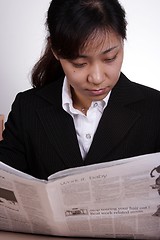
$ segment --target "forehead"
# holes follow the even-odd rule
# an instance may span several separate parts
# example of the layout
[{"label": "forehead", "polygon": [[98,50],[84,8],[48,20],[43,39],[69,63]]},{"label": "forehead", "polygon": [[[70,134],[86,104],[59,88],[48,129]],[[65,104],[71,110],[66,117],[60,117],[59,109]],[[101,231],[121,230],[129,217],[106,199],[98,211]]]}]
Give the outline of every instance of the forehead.
[{"label": "forehead", "polygon": [[95,32],[89,36],[85,43],[83,45],[79,52],[80,56],[82,54],[86,55],[90,55],[90,53],[97,53],[102,52],[108,49],[112,48],[116,46],[119,46],[122,41],[122,39],[119,35],[112,31],[105,32],[101,31],[102,32]]}]

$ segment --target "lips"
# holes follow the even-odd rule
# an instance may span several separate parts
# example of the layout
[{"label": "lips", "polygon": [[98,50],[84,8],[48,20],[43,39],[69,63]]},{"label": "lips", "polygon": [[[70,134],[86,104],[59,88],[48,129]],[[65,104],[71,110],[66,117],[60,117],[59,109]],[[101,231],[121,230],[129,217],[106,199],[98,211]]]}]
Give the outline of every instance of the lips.
[{"label": "lips", "polygon": [[99,95],[103,95],[107,93],[109,89],[109,87],[107,87],[105,88],[98,89],[88,90],[88,91],[91,95],[98,96]]}]

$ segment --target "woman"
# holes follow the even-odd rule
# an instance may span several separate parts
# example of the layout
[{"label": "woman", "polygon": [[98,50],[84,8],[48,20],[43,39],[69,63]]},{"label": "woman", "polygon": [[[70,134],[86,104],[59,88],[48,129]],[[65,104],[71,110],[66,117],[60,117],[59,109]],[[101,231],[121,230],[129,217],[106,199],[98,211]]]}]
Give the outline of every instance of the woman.
[{"label": "woman", "polygon": [[53,0],[50,5],[47,17],[48,36],[46,48],[44,54],[33,69],[32,79],[33,89],[18,94],[13,104],[11,112],[5,125],[5,130],[3,134],[3,139],[0,143],[0,160],[11,166],[38,178],[45,179],[50,175],[60,170],[69,168],[126,158],[160,151],[160,92],[130,81],[121,71],[126,33],[126,26],[125,11],[117,0]]}]

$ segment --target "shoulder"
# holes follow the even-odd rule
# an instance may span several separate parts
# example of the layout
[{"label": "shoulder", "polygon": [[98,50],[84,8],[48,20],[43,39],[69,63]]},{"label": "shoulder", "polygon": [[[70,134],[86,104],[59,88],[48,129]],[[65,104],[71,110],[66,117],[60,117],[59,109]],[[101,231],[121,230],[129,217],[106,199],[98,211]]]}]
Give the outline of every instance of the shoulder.
[{"label": "shoulder", "polygon": [[44,102],[44,104],[50,104],[54,103],[58,101],[59,102],[61,98],[62,91],[63,79],[59,79],[56,81],[54,81],[45,86],[36,88],[32,88],[25,91],[21,92],[18,93],[15,99],[16,103],[18,101],[22,103],[20,104],[34,105],[34,103],[40,104]]},{"label": "shoulder", "polygon": [[142,111],[148,111],[150,108],[151,112],[152,110],[160,112],[160,91],[157,90],[147,86],[134,82],[130,80],[122,73],[121,74],[119,80],[116,85],[113,89],[111,94],[110,101],[109,103],[116,106],[125,106],[130,107],[137,110],[139,109]]},{"label": "shoulder", "polygon": [[132,82],[133,86],[134,84],[136,88],[137,87],[141,92],[142,90],[142,92],[144,95],[150,97],[148,96],[156,97],[154,98],[158,97],[159,99],[160,95],[160,91],[157,89],[155,89],[151,87],[144,85],[134,82]]},{"label": "shoulder", "polygon": [[143,107],[143,103],[146,108],[147,109],[151,108],[151,111],[156,111],[157,113],[160,112],[160,91],[151,87],[143,85],[138,83],[132,82],[132,85],[136,87],[139,91],[142,97],[142,101],[138,104],[141,105],[141,103]]},{"label": "shoulder", "polygon": [[120,77],[120,81],[122,82],[121,84],[123,88],[125,86],[127,88],[128,88],[129,93],[132,92],[135,94],[138,94],[145,98],[156,98],[154,99],[158,98],[159,100],[160,96],[160,91],[151,87],[135,82],[130,80],[122,73]]}]

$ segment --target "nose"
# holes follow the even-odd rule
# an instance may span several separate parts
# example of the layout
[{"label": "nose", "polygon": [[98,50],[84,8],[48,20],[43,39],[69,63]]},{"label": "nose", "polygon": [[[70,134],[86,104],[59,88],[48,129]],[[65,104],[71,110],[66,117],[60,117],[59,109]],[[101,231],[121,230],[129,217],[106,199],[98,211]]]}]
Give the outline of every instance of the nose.
[{"label": "nose", "polygon": [[103,67],[99,64],[94,64],[90,69],[88,76],[88,82],[89,82],[95,85],[100,85],[105,79],[105,75]]}]

